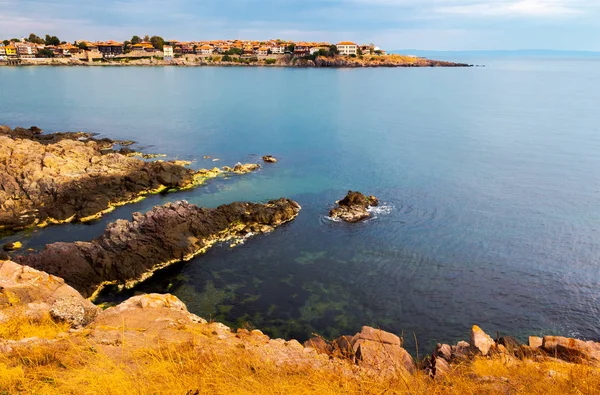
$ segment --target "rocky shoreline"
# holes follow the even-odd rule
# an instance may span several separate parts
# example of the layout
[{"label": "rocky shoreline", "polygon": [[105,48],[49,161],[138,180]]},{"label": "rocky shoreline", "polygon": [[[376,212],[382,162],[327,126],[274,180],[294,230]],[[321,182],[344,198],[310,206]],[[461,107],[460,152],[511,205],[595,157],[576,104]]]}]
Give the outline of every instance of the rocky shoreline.
[{"label": "rocky shoreline", "polygon": [[259,169],[259,164],[239,164],[234,167],[194,170],[187,167],[188,163],[177,161],[143,161],[134,157],[138,154],[127,148],[115,149],[116,145],[127,146],[132,142],[121,142],[108,139],[97,139],[87,133],[62,133],[44,134],[37,126],[28,129],[0,126],[0,231],[14,231],[76,221],[83,222],[95,220],[119,206],[139,201],[149,194],[189,189],[199,186],[209,179],[227,173],[243,174]]},{"label": "rocky shoreline", "polygon": [[[366,327],[353,336],[345,336],[329,341],[318,337],[301,344],[294,340],[271,339],[259,330],[239,329],[235,331],[222,324],[209,322],[187,311],[186,305],[174,296],[153,294],[136,296],[117,306],[102,310],[92,304],[62,279],[10,261],[0,261],[0,322],[8,324],[18,317],[26,317],[32,325],[44,325],[45,320],[52,320],[59,333],[51,339],[36,337],[10,339],[0,338],[0,350],[4,358],[27,355],[34,348],[54,347],[61,344],[81,345],[99,351],[113,359],[123,362],[125,343],[128,347],[127,356],[139,355],[152,344],[192,344],[199,349],[211,346],[221,356],[228,350],[240,356],[249,348],[259,356],[258,363],[267,366],[274,363],[277,369],[292,369],[295,375],[302,375],[308,367],[324,372],[331,372],[348,380],[359,378],[371,381],[398,378],[402,381],[429,378],[431,384],[442,383],[452,389],[455,372],[473,364],[500,363],[501,371],[485,375],[473,373],[466,377],[475,385],[482,385],[493,393],[521,393],[518,389],[522,385],[502,376],[510,374],[510,369],[524,369],[533,366],[552,384],[559,379],[570,380],[559,369],[573,372],[584,367],[591,369],[587,376],[590,381],[600,372],[592,369],[600,368],[600,343],[553,336],[531,337],[527,346],[510,337],[493,339],[477,326],[472,327],[469,342],[461,341],[454,345],[438,344],[433,353],[420,360],[414,358],[403,347],[403,338],[376,328]],[[531,388],[531,381],[524,389]],[[85,357],[79,363],[86,364]]]},{"label": "rocky shoreline", "polygon": [[83,60],[75,58],[50,58],[22,59],[16,64],[10,64],[6,62],[0,62],[0,66],[58,66],[111,67],[146,66],[155,67],[172,66],[195,67],[205,66],[228,67],[268,67],[333,68],[414,67],[473,67],[469,64],[435,60],[397,55],[369,56],[362,58],[353,58],[344,56],[328,57],[300,58],[289,55],[280,55],[271,62],[261,59],[252,62],[240,61],[222,61],[222,57],[217,56],[208,58],[203,56],[190,55],[167,61],[163,59],[150,57],[144,58],[123,56],[110,59],[99,59],[92,61]]},{"label": "rocky shoreline", "polygon": [[119,220],[108,225],[103,235],[89,242],[57,243],[48,245],[39,253],[15,257],[17,262],[62,278],[86,297],[93,299],[105,285],[114,284],[129,288],[151,276],[154,272],[176,262],[187,261],[204,252],[215,243],[243,238],[252,235],[271,232],[274,228],[292,220],[299,214],[300,207],[296,202],[284,198],[263,204],[237,202],[212,209],[202,208],[183,201],[156,207],[146,214],[134,213],[132,221]]}]

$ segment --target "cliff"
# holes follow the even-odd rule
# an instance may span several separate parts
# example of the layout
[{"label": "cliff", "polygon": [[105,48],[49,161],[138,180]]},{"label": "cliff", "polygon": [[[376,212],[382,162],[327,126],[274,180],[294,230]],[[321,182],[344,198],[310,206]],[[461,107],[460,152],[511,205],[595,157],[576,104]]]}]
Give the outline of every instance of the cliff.
[{"label": "cliff", "polygon": [[259,330],[241,329],[234,331],[224,325],[208,321],[189,312],[184,304],[174,296],[153,294],[136,296],[115,307],[103,311],[93,306],[59,278],[7,261],[0,261],[0,391],[7,393],[82,394],[152,394],[261,394],[265,393],[300,394],[382,394],[428,393],[437,394],[508,394],[531,393],[558,394],[594,394],[600,386],[600,370],[598,364],[599,343],[547,336],[533,347],[518,345],[506,338],[496,342],[475,326],[469,342],[460,342],[455,346],[439,345],[430,357],[416,362],[402,347],[402,337],[366,326],[356,335],[339,338],[330,343],[318,338],[303,345],[294,340],[271,339]]}]

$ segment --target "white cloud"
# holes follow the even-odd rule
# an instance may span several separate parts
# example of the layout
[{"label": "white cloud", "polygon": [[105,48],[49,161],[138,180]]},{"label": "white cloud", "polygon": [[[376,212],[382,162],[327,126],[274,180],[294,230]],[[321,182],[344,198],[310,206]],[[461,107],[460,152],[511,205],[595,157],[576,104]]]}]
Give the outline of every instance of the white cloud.
[{"label": "white cloud", "polygon": [[585,9],[582,5],[562,0],[516,0],[511,1],[496,1],[463,5],[457,5],[437,7],[436,11],[443,14],[454,14],[470,16],[502,16],[559,17],[583,14]]}]

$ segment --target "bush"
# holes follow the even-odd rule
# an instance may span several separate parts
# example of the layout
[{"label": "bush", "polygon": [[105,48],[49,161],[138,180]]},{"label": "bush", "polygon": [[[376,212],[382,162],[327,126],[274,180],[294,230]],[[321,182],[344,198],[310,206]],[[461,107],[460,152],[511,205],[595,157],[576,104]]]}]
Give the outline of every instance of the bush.
[{"label": "bush", "polygon": [[229,54],[225,54],[222,59],[223,62],[228,62],[232,61],[232,59],[230,55]]},{"label": "bush", "polygon": [[276,63],[276,59],[265,59],[265,63],[268,65],[271,65]]}]

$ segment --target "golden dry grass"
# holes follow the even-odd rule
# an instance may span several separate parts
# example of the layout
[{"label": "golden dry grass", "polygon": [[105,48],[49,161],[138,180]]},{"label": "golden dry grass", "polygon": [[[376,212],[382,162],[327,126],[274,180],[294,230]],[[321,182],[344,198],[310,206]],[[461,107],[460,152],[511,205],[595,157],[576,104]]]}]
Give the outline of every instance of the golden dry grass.
[{"label": "golden dry grass", "polygon": [[[548,395],[569,394],[597,394],[600,390],[600,369],[550,360],[540,362],[499,359],[479,359],[453,367],[451,373],[442,380],[432,380],[421,373],[411,376],[378,377],[361,371],[351,375],[342,373],[338,368],[320,369],[311,365],[299,367],[289,366],[282,367],[268,361],[253,347],[224,347],[216,337],[203,337],[203,342],[192,341],[179,344],[166,344],[134,350],[123,344],[118,356],[105,354],[101,346],[93,344],[81,336],[21,348],[13,353],[0,355],[0,394],[146,394],[290,394],[294,395],[311,394],[540,394]],[[37,333],[53,333],[54,324],[41,322]]]}]

